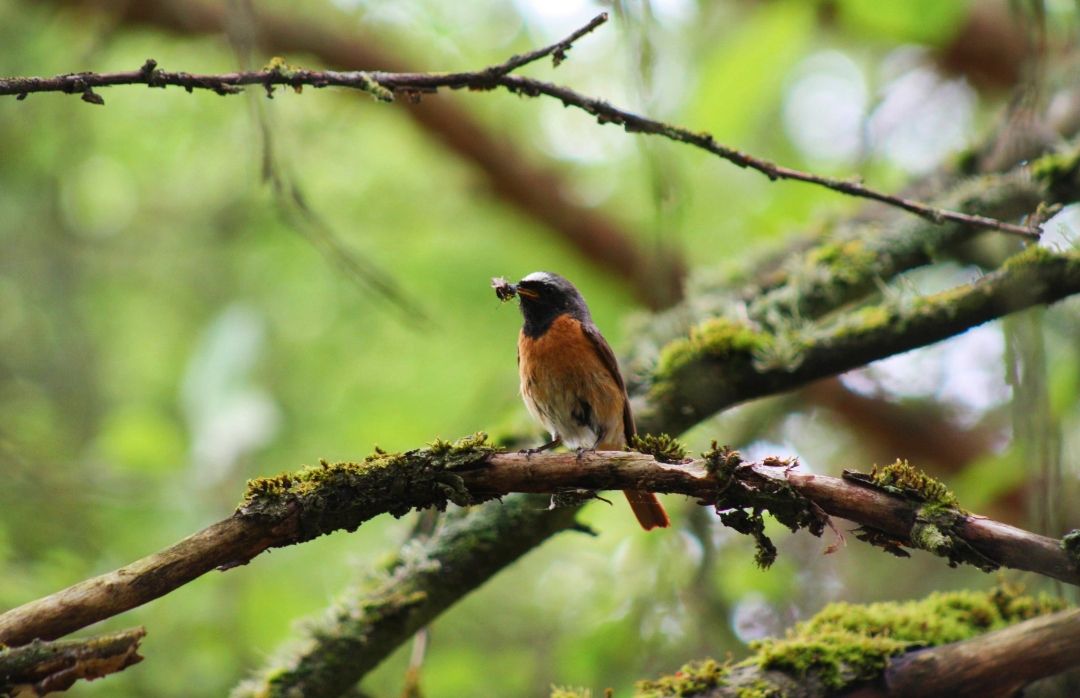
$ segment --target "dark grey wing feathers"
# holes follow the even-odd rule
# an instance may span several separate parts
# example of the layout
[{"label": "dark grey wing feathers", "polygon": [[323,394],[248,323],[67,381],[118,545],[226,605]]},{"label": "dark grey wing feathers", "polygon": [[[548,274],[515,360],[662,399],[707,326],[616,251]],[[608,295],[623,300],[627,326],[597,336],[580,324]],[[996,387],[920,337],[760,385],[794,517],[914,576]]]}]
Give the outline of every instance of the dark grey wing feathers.
[{"label": "dark grey wing feathers", "polygon": [[629,446],[631,438],[636,432],[634,421],[624,382],[620,372],[617,360],[612,350],[596,326],[590,322],[582,322],[581,326],[585,336],[591,340],[605,366],[615,380],[623,394],[623,411],[624,433],[627,444]]}]

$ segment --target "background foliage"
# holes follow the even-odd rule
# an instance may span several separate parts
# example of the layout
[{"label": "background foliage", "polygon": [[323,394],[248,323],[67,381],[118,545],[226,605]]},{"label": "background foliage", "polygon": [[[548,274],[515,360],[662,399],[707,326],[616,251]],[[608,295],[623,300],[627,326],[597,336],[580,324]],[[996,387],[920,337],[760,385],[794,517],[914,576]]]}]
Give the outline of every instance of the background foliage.
[{"label": "background foliage", "polygon": [[[483,429],[502,435],[532,429],[518,399],[514,359],[518,314],[494,300],[488,277],[555,269],[577,282],[613,347],[627,349],[635,300],[623,282],[599,272],[548,230],[494,196],[472,168],[421,133],[399,109],[331,90],[231,97],[123,87],[105,92],[104,109],[54,94],[0,102],[0,607],[11,607],[164,546],[232,510],[247,478],[323,459],[347,459]],[[614,23],[581,42],[553,76],[546,64],[528,70],[645,113],[712,132],[720,141],[792,166],[863,178],[886,190],[958,157],[995,125],[1022,74],[984,75],[954,59],[959,49],[999,30],[1022,47],[1038,39],[1037,14],[1026,3],[904,2],[625,2],[611,8],[587,2],[342,2],[257,4],[352,28],[423,70],[473,69],[562,36],[601,9],[613,9]],[[676,528],[643,536],[622,505],[593,504],[584,515],[600,536],[561,535],[456,607],[434,625],[423,681],[427,696],[542,695],[550,683],[622,688],[697,656],[739,654],[748,640],[781,630],[830,601],[892,599],[993,581],[919,554],[907,562],[852,546],[825,558],[819,540],[785,537],[774,569],[756,570],[750,545],[691,504],[668,498]],[[810,391],[743,406],[693,431],[689,443],[699,451],[714,437],[758,454],[799,455],[803,466],[829,474],[909,455],[894,444],[920,441],[921,431],[894,420],[891,438],[873,439],[844,400],[869,400],[955,434],[955,449],[923,465],[944,475],[966,506],[1053,534],[1079,524],[1039,484],[1058,479],[1057,497],[1076,486],[1079,306],[1068,302],[878,364],[831,384],[839,406]],[[480,93],[448,96],[533,160],[557,168],[577,199],[619,221],[645,247],[673,243],[703,278],[753,268],[754,255],[857,209],[857,203],[816,187],[770,182],[677,145],[604,128],[554,103]],[[403,541],[412,523],[387,519],[258,559],[247,568],[204,578],[107,626],[147,625],[144,664],[100,683],[76,686],[75,695],[222,695],[286,638],[297,618],[314,612]],[[167,69],[220,72],[270,59],[225,36],[184,37],[124,24],[83,6],[0,0],[0,75],[45,75],[70,71],[132,69],[151,56]],[[312,209],[349,249],[393,275],[430,318],[417,324],[363,290],[290,225],[289,208],[261,178],[268,147],[276,173],[301,186]],[[1052,45],[1066,48],[1077,23],[1072,3],[1043,5]],[[911,292],[975,278],[974,268],[945,265],[904,280]],[[374,696],[400,692],[407,647],[364,683]],[[1051,223],[1049,245],[1072,245],[1075,217],[1068,210]],[[1052,65],[1043,67],[1044,98],[1064,83]],[[290,64],[316,67],[309,55],[287,55]],[[242,27],[245,2],[228,5]]]}]

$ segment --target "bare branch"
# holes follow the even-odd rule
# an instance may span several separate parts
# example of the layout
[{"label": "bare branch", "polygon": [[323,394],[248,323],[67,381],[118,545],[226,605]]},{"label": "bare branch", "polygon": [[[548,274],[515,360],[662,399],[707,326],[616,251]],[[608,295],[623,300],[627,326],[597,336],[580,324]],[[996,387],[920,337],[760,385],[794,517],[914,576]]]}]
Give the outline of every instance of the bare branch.
[{"label": "bare branch", "polygon": [[36,641],[20,647],[0,648],[0,695],[43,696],[49,693],[66,690],[78,680],[93,680],[120,671],[144,659],[137,653],[145,632],[143,628],[136,628],[94,638],[48,642]]},{"label": "bare branch", "polygon": [[[855,521],[871,532],[871,541],[916,546],[949,558],[950,563],[967,562],[988,570],[1001,566],[1032,571],[1078,585],[1080,574],[1058,541],[965,513],[953,507],[892,494],[844,479],[801,473],[773,462],[749,463],[727,459],[721,469],[715,459],[678,465],[665,464],[641,453],[604,452],[578,457],[574,454],[531,455],[498,452],[477,436],[453,444],[438,442],[428,448],[399,454],[376,454],[362,463],[323,464],[306,470],[250,482],[247,496],[234,515],[170,547],[127,566],[0,614],[0,642],[15,644],[58,637],[157,598],[216,567],[225,569],[245,563],[265,549],[307,541],[335,530],[352,530],[379,514],[403,515],[414,508],[479,503],[513,492],[553,493],[586,490],[632,489],[689,495],[719,510],[764,509],[793,529],[805,527],[820,536],[828,514]],[[736,517],[723,521],[747,533]]]},{"label": "bare branch", "polygon": [[188,90],[207,89],[222,95],[234,94],[247,85],[262,85],[271,97],[275,86],[345,87],[364,91],[381,101],[393,101],[395,93],[414,98],[446,88],[455,89],[488,90],[500,87],[521,95],[532,96],[546,95],[595,116],[599,122],[621,125],[628,132],[653,134],[700,148],[741,167],[753,169],[774,180],[781,179],[811,183],[848,195],[876,201],[905,210],[936,223],[947,221],[1034,238],[1042,233],[1038,225],[1019,225],[984,216],[944,209],[870,188],[858,181],[831,178],[782,166],[718,143],[711,135],[647,118],[555,84],[507,73],[545,56],[554,55],[557,62],[572,42],[596,28],[607,19],[602,14],[563,41],[510,59],[501,64],[476,71],[445,73],[401,73],[373,71],[313,71],[291,68],[283,63],[270,65],[266,70],[204,75],[158,70],[156,61],[149,59],[139,70],[108,73],[87,72],[55,76],[50,78],[20,77],[0,79],[0,95],[16,95],[23,100],[29,93],[58,92],[82,94],[84,100],[99,104],[105,103],[93,89],[120,85],[143,84],[153,87],[180,86]]},{"label": "bare branch", "polygon": [[857,197],[876,201],[905,210],[935,223],[950,221],[982,229],[990,229],[1036,239],[1042,232],[1038,226],[1016,225],[985,216],[973,215],[936,207],[920,202],[875,190],[854,179],[845,180],[827,177],[782,166],[718,143],[710,134],[668,124],[632,113],[565,87],[542,81],[518,76],[504,76],[498,80],[500,85],[514,92],[528,96],[546,95],[559,100],[565,105],[581,109],[594,116],[603,124],[609,123],[621,126],[628,132],[654,134],[703,149],[738,166],[755,170],[765,175],[771,180],[790,180],[816,184],[835,191]]},{"label": "bare branch", "polygon": [[492,77],[496,77],[508,74],[523,66],[543,58],[549,55],[553,56],[553,65],[556,67],[566,59],[566,52],[570,50],[574,42],[590,33],[608,20],[608,14],[604,12],[594,17],[589,23],[574,32],[566,38],[554,44],[520,55],[512,57],[502,64],[488,69]]}]

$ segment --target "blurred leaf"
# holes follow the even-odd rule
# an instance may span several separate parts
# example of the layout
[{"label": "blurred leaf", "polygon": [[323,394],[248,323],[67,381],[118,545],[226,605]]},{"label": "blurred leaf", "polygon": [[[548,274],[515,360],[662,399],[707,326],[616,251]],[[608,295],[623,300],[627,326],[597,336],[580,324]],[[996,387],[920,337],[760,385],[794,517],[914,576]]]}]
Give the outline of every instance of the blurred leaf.
[{"label": "blurred leaf", "polygon": [[692,127],[709,131],[720,141],[738,148],[747,139],[749,131],[762,126],[762,114],[770,112],[779,101],[788,70],[797,63],[818,27],[813,3],[782,1],[755,5],[753,13],[738,24],[734,31],[727,32],[717,39],[714,50],[704,59],[693,105],[689,110],[687,119]]},{"label": "blurred leaf", "polygon": [[934,45],[940,44],[951,38],[965,19],[972,4],[969,0],[904,0],[900,2],[881,2],[877,0],[838,0],[837,5],[841,19],[854,34],[866,35],[890,42],[916,42]]}]

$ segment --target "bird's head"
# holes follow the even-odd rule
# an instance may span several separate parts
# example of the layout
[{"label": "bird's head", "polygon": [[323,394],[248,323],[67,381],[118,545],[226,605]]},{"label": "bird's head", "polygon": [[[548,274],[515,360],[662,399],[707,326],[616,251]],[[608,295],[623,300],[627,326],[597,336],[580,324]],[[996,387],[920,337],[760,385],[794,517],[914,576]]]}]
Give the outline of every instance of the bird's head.
[{"label": "bird's head", "polygon": [[532,334],[542,334],[557,316],[566,314],[583,321],[591,321],[589,311],[584,299],[574,285],[562,276],[548,272],[534,272],[522,278],[517,284],[510,285],[513,294],[518,296],[522,313],[525,321],[525,332]]}]

